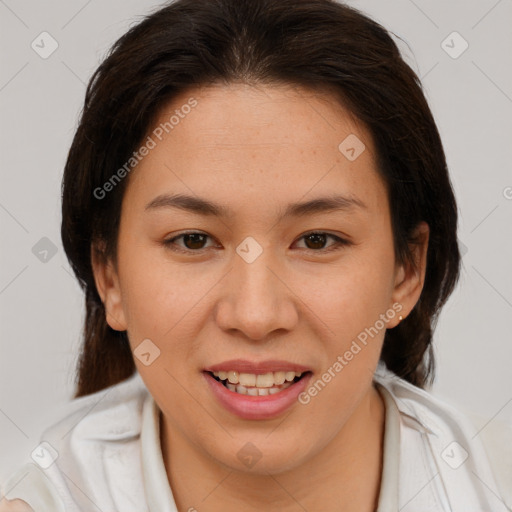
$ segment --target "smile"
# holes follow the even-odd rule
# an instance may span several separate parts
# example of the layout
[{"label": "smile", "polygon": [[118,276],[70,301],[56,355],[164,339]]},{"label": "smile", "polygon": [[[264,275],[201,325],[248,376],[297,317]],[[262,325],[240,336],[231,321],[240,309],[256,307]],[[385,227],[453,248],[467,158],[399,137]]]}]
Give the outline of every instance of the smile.
[{"label": "smile", "polygon": [[258,363],[239,360],[232,360],[204,369],[202,373],[216,402],[229,412],[243,419],[254,420],[272,419],[279,416],[297,404],[297,398],[306,388],[312,376],[312,372],[308,368],[282,361],[270,361]]},{"label": "smile", "polygon": [[272,372],[258,375],[249,373],[240,373],[234,370],[222,371],[212,373],[215,379],[223,384],[229,390],[239,394],[251,396],[264,396],[276,394],[286,389],[299,380],[303,374],[303,372],[284,371]]}]

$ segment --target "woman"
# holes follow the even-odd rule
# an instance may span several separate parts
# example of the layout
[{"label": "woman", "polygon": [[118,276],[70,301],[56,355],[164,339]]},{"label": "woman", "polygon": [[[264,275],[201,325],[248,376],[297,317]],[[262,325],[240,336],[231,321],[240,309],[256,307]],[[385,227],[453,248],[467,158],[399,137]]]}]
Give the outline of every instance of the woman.
[{"label": "woman", "polygon": [[[490,447],[468,419],[424,391],[433,378],[432,338],[436,319],[458,280],[460,259],[456,236],[457,210],[439,134],[415,73],[403,62],[395,43],[383,28],[354,9],[329,0],[178,0],[147,17],[119,39],[88,85],[82,117],[70,150],[63,177],[62,238],[68,258],[86,296],[86,317],[75,399],[43,434],[30,462],[3,485],[5,511],[26,505],[38,511],[212,511],[225,510],[392,511],[497,511],[512,506],[506,472],[512,459],[493,460]],[[499,430],[505,444],[511,434]]]}]

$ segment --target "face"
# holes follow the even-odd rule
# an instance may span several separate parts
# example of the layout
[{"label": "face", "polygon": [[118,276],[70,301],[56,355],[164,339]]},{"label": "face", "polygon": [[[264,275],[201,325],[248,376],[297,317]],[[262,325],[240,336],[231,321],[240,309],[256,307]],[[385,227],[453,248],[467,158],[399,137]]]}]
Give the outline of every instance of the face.
[{"label": "face", "polygon": [[[116,265],[94,264],[97,287],[106,307],[110,327],[127,331],[138,370],[162,412],[167,431],[201,455],[240,471],[283,471],[308,462],[340,434],[372,392],[372,377],[379,358],[386,328],[391,328],[414,307],[422,288],[423,272],[415,273],[396,262],[386,188],[377,171],[373,142],[369,132],[332,97],[293,87],[234,84],[189,90],[164,107],[145,142],[150,149],[130,175],[122,206]],[[262,453],[261,462],[251,469],[241,454]]]}]

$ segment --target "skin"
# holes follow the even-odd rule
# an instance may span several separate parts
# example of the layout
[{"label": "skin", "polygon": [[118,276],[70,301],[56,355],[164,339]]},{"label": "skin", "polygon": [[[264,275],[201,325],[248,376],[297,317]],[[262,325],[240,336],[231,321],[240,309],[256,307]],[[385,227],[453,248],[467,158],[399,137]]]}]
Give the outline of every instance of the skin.
[{"label": "skin", "polygon": [[[297,511],[306,510],[371,512],[377,505],[380,486],[385,410],[382,399],[372,384],[385,333],[385,327],[306,405],[297,403],[279,417],[271,420],[244,420],[226,411],[213,397],[201,373],[206,366],[237,358],[254,360],[282,359],[310,367],[315,382],[348,349],[355,338],[398,303],[404,319],[420,297],[425,271],[429,227],[423,223],[417,229],[419,244],[413,248],[417,268],[399,264],[395,258],[386,186],[377,172],[371,135],[333,96],[286,85],[252,86],[240,83],[188,90],[163,108],[155,125],[164,122],[192,96],[199,104],[140,162],[130,176],[122,205],[117,262],[104,262],[92,251],[96,283],[112,329],[127,330],[132,350],[149,337],[161,353],[148,367],[135,358],[137,369],[161,410],[161,444],[167,475],[179,510]],[[166,207],[144,210],[147,204],[162,193],[180,193],[198,196],[229,207],[235,214],[223,219]],[[289,204],[335,193],[358,198],[366,206],[279,220],[278,215]],[[355,161],[349,161],[337,146],[350,134],[355,134],[367,147]],[[254,262],[248,263],[235,252],[238,245],[250,235],[264,250]],[[174,246],[189,253],[174,252],[162,242],[190,229],[208,235],[204,241],[177,239]],[[261,459],[249,469],[236,456],[249,441],[260,451]],[[337,242],[329,237],[318,243],[304,236],[316,229],[351,241],[327,253]],[[397,313],[385,326],[392,329],[399,322]]]},{"label": "skin", "polygon": [[25,501],[20,499],[8,500],[5,498],[0,498],[0,512],[34,512],[34,509],[28,505]]}]

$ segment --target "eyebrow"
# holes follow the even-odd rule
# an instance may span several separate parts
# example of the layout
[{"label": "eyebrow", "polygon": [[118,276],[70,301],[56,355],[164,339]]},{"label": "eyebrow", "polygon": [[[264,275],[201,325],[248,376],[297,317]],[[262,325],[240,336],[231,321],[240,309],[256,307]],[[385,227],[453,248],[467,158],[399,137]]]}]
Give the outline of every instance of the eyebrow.
[{"label": "eyebrow", "polygon": [[[213,216],[226,218],[235,216],[235,213],[227,207],[196,196],[191,196],[183,194],[161,194],[155,198],[146,205],[145,210],[154,210],[162,208],[175,208],[205,216]],[[368,207],[361,200],[353,196],[331,195],[332,196],[320,197],[304,202],[290,203],[286,208],[279,216],[278,220],[290,217],[300,217],[322,213],[353,210],[357,208],[365,209]]]}]

